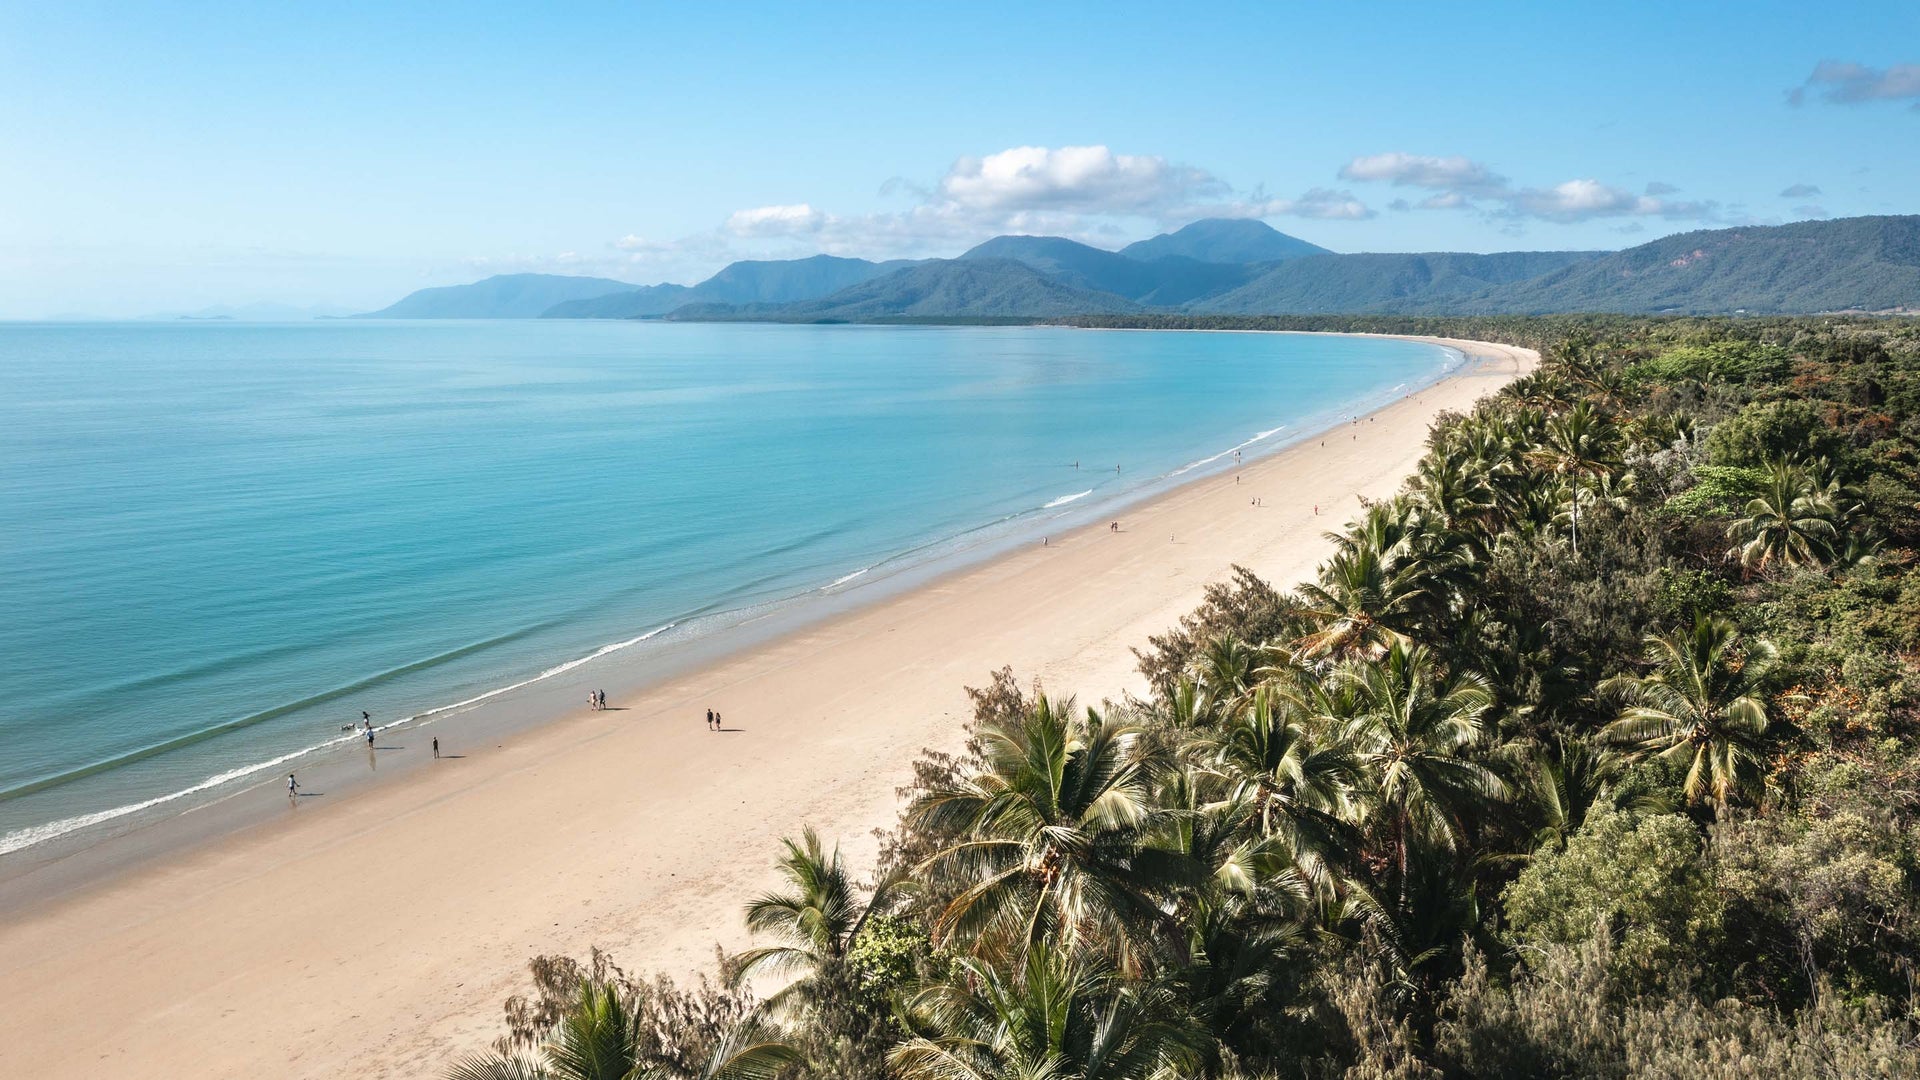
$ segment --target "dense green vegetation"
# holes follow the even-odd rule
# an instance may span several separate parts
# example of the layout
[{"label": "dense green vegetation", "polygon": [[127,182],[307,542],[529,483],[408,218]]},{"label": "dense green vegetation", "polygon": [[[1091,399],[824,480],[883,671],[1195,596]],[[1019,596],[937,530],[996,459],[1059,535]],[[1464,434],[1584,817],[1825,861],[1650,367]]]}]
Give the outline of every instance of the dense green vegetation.
[{"label": "dense green vegetation", "polygon": [[[924,756],[867,888],[830,845],[806,832],[779,853],[784,886],[743,906],[763,947],[725,962],[720,981],[688,990],[630,978],[605,963],[536,962],[536,993],[509,1004],[508,1055],[465,1065],[459,1076],[1040,1078],[1259,1077],[1920,1077],[1920,728],[1920,325],[1864,321],[1453,321],[1420,330],[1549,344],[1545,366],[1465,416],[1444,416],[1414,477],[1337,533],[1315,580],[1284,592],[1242,570],[1138,656],[1151,696],[1092,709],[1024,691],[1010,671],[973,693],[977,718],[964,754]],[[743,974],[770,996],[762,1006],[738,986]]]}]

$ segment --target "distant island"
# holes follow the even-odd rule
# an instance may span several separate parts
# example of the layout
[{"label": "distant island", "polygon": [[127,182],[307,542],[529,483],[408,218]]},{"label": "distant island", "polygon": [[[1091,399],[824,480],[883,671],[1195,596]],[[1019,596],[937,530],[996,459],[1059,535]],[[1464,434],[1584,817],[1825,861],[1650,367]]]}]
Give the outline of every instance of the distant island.
[{"label": "distant island", "polygon": [[1863,217],[1681,233],[1620,251],[1335,253],[1249,219],[1206,219],[1112,252],[1058,236],[997,236],[952,259],[874,261],[823,255],[803,259],[735,262],[701,283],[640,286],[607,278],[537,274],[497,275],[472,284],[419,290],[384,309],[356,318],[659,318],[683,321],[852,322],[914,320],[1036,320],[1095,315],[1417,315],[1910,313],[1920,311],[1920,215]]}]

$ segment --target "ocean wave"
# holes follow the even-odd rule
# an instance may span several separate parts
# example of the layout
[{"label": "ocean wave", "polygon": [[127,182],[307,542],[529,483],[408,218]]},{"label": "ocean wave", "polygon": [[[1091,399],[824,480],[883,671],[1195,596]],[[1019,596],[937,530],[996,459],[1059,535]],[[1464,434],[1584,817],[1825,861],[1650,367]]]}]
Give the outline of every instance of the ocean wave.
[{"label": "ocean wave", "polygon": [[[269,759],[218,773],[181,790],[136,802],[0,834],[0,857],[87,828],[198,794],[281,766],[318,752],[355,741],[362,737],[358,730]],[[472,706],[570,671],[598,658],[639,644],[679,626],[677,620],[623,641],[607,644],[584,656],[548,668],[533,676],[456,702],[415,713],[388,724],[373,727],[377,733]]]},{"label": "ocean wave", "polygon": [[863,567],[851,573],[842,576],[822,587],[821,591],[827,591],[852,581],[868,573],[873,567]]},{"label": "ocean wave", "polygon": [[1069,504],[1092,494],[1093,488],[1087,490],[1059,497],[1044,504],[1041,509],[1050,509]]},{"label": "ocean wave", "polygon": [[348,734],[265,761],[222,772],[184,789],[138,802],[22,829],[0,836],[0,857],[73,832],[194,795],[284,764],[316,751],[354,741],[360,735]]},{"label": "ocean wave", "polygon": [[1170,477],[1180,476],[1197,468],[1222,460],[1238,451],[1243,450],[1286,429],[1286,425],[1282,426],[1260,432],[1246,440],[1209,457],[1191,462],[1167,474]]}]

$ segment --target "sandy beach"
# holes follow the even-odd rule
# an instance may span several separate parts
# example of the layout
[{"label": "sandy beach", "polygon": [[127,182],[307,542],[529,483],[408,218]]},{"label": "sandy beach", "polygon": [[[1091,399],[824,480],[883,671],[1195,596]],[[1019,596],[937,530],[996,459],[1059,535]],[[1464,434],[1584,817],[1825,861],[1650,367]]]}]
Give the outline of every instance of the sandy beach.
[{"label": "sandy beach", "polygon": [[[459,756],[335,798],[315,798],[255,825],[11,914],[0,928],[0,1076],[429,1077],[498,1034],[502,1000],[523,987],[526,960],[537,954],[607,949],[629,970],[661,969],[678,976],[707,967],[714,946],[743,947],[742,902],[769,883],[778,838],[809,824],[842,841],[861,875],[870,867],[872,830],[894,821],[897,788],[922,747],[953,748],[968,710],[963,688],[1010,664],[1021,679],[1090,703],[1145,688],[1130,651],[1195,607],[1204,586],[1240,563],[1283,586],[1309,576],[1328,551],[1322,533],[1345,522],[1363,497],[1389,496],[1418,460],[1433,415],[1466,409],[1538,360],[1526,349],[1428,338],[1463,350],[1475,361],[1439,385],[1238,470],[1192,483],[1125,512],[1117,535],[1101,524],[1068,533],[662,681],[613,662],[598,678],[617,710],[587,713],[569,691],[539,728],[479,745],[454,745],[453,729],[438,733]],[[720,708],[729,731],[714,734],[702,723],[705,707]],[[287,797],[268,786],[245,796],[287,807]]]}]

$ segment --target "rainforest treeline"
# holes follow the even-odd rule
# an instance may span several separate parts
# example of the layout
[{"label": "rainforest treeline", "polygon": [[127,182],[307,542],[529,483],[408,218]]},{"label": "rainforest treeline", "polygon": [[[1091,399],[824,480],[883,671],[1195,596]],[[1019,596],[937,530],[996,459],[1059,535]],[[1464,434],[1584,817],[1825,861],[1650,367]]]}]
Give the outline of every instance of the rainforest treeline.
[{"label": "rainforest treeline", "polygon": [[783,887],[739,902],[759,945],[690,987],[626,974],[607,957],[536,960],[530,994],[512,1000],[496,1052],[453,1065],[451,1077],[659,1077],[1142,1080],[1151,1078],[1920,1077],[1920,567],[1920,323],[1866,319],[1128,318],[1098,325],[1418,333],[1539,347],[1544,364],[1474,410],[1437,421],[1424,459],[1396,497],[1365,506],[1336,534],[1313,581],[1270,584],[1243,570],[1210,588],[1199,610],[1137,650],[1150,697],[1091,706],[1003,671],[984,678],[964,754],[923,756],[876,866],[852,866],[802,823],[776,853]]}]

